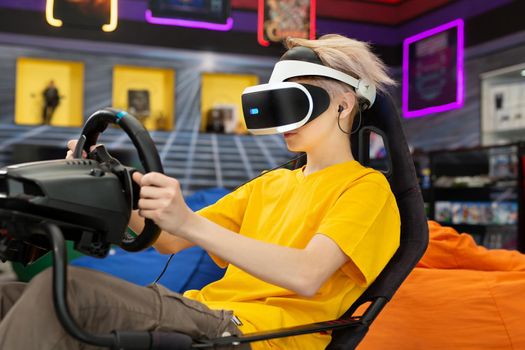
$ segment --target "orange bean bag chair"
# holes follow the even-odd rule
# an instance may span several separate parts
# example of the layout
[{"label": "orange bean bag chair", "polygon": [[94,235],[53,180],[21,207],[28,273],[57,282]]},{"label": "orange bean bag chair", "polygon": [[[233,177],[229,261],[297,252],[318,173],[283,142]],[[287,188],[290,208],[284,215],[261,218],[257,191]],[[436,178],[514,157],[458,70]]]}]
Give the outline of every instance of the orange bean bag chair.
[{"label": "orange bean bag chair", "polygon": [[430,240],[427,252],[373,324],[357,350],[398,349],[463,349],[467,350],[494,349],[525,349],[525,255],[515,251],[501,250],[489,250],[476,244],[470,235],[457,233],[454,229],[440,226],[437,222],[429,221]]}]

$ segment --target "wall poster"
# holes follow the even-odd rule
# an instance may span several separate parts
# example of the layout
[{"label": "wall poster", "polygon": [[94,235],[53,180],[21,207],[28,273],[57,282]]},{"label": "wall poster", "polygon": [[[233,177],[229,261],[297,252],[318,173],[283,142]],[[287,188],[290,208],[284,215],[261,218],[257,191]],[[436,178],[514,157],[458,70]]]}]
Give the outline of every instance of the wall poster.
[{"label": "wall poster", "polygon": [[403,114],[404,118],[419,117],[429,114],[441,112],[462,107],[464,102],[464,78],[463,57],[464,41],[463,20],[459,19],[405,39],[403,46],[403,89],[402,102]]},{"label": "wall poster", "polygon": [[272,43],[279,43],[288,37],[306,38],[315,39],[316,21],[316,0],[259,0],[258,9],[258,43],[263,46],[268,46]]}]

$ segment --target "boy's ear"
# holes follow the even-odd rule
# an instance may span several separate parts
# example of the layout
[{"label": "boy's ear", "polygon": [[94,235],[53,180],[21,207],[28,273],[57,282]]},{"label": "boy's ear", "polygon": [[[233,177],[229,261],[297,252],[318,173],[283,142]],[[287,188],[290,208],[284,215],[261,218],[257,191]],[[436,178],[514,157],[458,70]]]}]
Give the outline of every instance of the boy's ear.
[{"label": "boy's ear", "polygon": [[354,108],[354,107],[358,102],[357,96],[354,93],[350,92],[345,92],[343,96],[343,98],[340,104],[343,108],[343,110],[348,109],[350,113]]}]

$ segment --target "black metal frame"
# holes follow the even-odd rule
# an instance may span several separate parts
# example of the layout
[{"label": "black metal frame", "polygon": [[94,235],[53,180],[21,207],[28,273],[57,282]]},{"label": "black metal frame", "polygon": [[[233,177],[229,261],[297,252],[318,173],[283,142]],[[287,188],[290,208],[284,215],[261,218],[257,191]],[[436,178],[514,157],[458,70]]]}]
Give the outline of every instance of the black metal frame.
[{"label": "black metal frame", "polygon": [[38,227],[36,229],[43,229],[43,234],[48,237],[52,248],[53,266],[53,300],[57,316],[64,329],[73,337],[84,343],[97,346],[108,347],[114,349],[149,349],[151,345],[151,335],[147,332],[115,332],[108,334],[91,334],[79,327],[71,314],[67,301],[67,250],[64,238],[60,229],[57,225],[50,223],[44,223],[42,228]]}]

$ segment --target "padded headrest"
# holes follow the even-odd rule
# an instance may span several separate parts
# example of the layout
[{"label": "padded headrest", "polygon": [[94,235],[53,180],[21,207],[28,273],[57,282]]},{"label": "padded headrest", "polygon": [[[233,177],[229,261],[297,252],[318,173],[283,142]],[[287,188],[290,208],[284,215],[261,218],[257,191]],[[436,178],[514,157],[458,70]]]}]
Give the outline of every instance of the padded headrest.
[{"label": "padded headrest", "polygon": [[306,47],[301,46],[297,46],[290,49],[281,56],[280,60],[295,60],[304,61],[317,64],[323,65],[323,63],[315,52],[311,49]]}]

